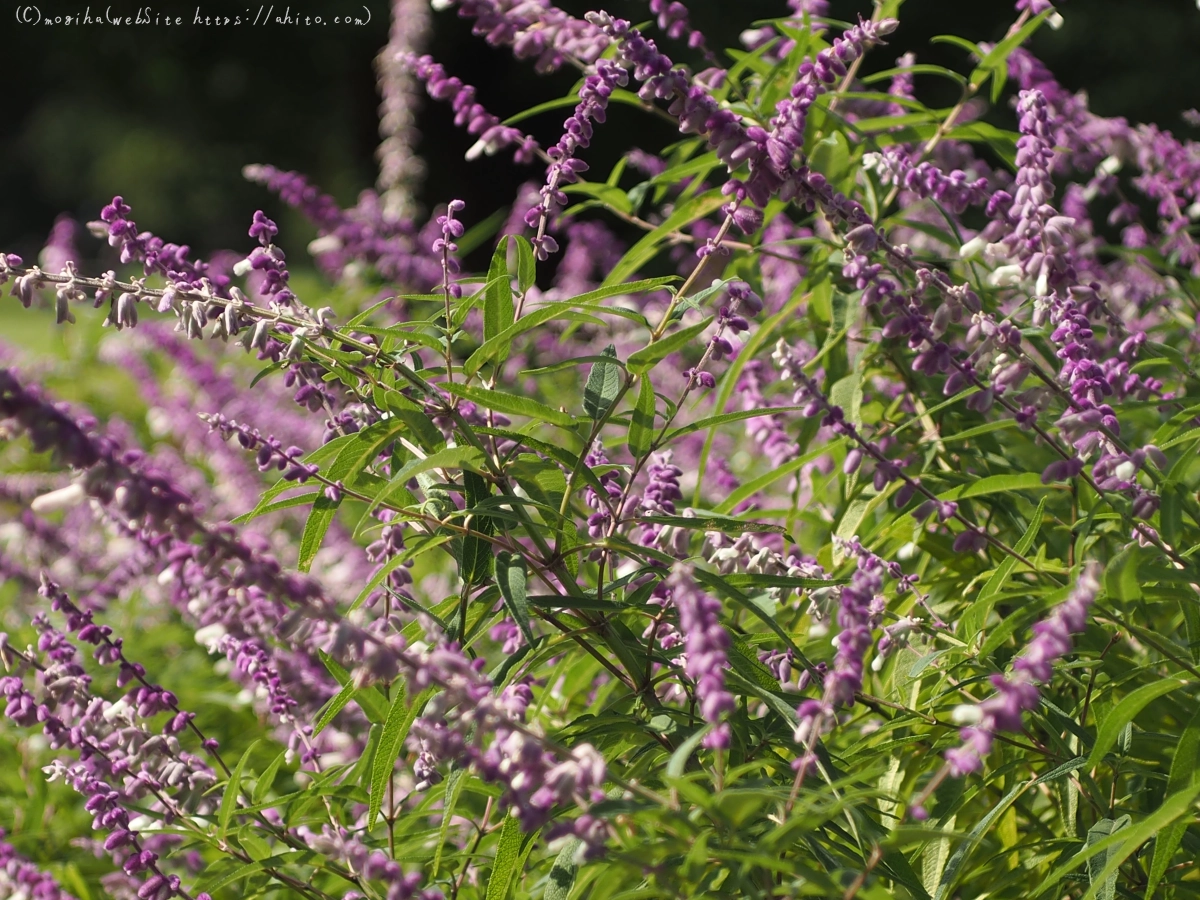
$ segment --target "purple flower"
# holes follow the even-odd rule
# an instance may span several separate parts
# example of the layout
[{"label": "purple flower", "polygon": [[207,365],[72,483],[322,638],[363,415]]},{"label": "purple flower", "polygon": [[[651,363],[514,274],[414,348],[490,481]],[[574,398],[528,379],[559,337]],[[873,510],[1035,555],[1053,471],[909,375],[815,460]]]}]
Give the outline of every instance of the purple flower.
[{"label": "purple flower", "polygon": [[736,709],[736,697],[726,689],[724,671],[728,666],[728,650],[732,641],[720,621],[721,603],[696,587],[686,564],[676,564],[666,582],[671,591],[671,600],[679,613],[679,627],[684,639],[685,660],[684,671],[694,684],[702,718],[715,727],[704,739],[704,745],[709,748],[728,749],[732,733],[726,717]]},{"label": "purple flower", "polygon": [[596,61],[609,43],[603,34],[589,22],[572,17],[546,0],[441,0],[442,6],[457,6],[460,16],[474,19],[473,34],[484,37],[492,46],[510,46],[518,59],[534,59],[537,71],[544,73],[556,70],[569,59],[586,66]]},{"label": "purple flower", "polygon": [[883,43],[881,38],[895,29],[898,23],[895,19],[885,19],[877,22],[860,19],[859,24],[847,30],[828,48],[819,52],[813,62],[802,62],[788,97],[776,104],[776,115],[771,121],[771,130],[765,142],[767,156],[777,175],[782,176],[789,172],[793,158],[803,145],[808,110],[820,94],[826,91],[847,74],[847,68],[871,46]]},{"label": "purple flower", "polygon": [[656,24],[670,38],[676,40],[685,39],[689,47],[703,49],[706,43],[703,34],[690,26],[688,9],[678,0],[650,0],[650,11],[656,15]]},{"label": "purple flower", "polygon": [[1006,678],[998,674],[991,677],[996,694],[979,704],[959,707],[955,711],[956,722],[971,723],[960,732],[964,744],[945,753],[953,775],[959,776],[980,770],[984,757],[990,752],[995,733],[1002,731],[1012,732],[1021,731],[1023,714],[1036,708],[1040,697],[1037,683],[1047,683],[1052,676],[1054,663],[1068,654],[1072,648],[1072,635],[1082,632],[1086,626],[1090,609],[1100,589],[1100,565],[1090,561],[1083,568],[1075,585],[1066,599],[1050,616],[1034,625],[1034,638],[1013,663],[1014,674]]},{"label": "purple flower", "polygon": [[468,160],[484,155],[491,156],[508,146],[515,146],[514,161],[518,163],[532,162],[539,147],[537,141],[514,127],[505,125],[475,100],[476,89],[447,74],[444,68],[429,56],[418,57],[411,53],[401,53],[395,57],[394,62],[400,70],[410,72],[425,85],[430,97],[450,103],[455,113],[455,124],[466,128],[467,132],[478,139],[465,155]]},{"label": "purple flower", "polygon": [[50,874],[41,870],[31,862],[21,857],[12,845],[4,840],[5,834],[4,830],[0,828],[0,895],[15,898],[27,897],[33,900],[76,900],[73,896],[65,891]]},{"label": "purple flower", "polygon": [[442,277],[439,262],[427,252],[429,225],[423,229],[411,220],[385,209],[378,196],[370,191],[363,192],[354,207],[343,211],[333,198],[321,192],[297,172],[286,172],[267,165],[249,165],[242,172],[247,179],[265,185],[289,205],[298,209],[316,226],[319,237],[309,247],[319,266],[332,277],[341,279],[354,262],[374,267],[384,279],[403,285],[425,290],[438,283]]},{"label": "purple flower", "polygon": [[419,53],[427,42],[431,16],[429,3],[424,0],[393,0],[389,41],[376,58],[377,81],[382,103],[379,109],[381,143],[377,151],[380,167],[378,185],[386,213],[397,217],[412,215],[414,202],[413,194],[426,168],[414,149],[418,137],[416,127],[417,91],[413,83],[413,74],[404,61],[413,54]]},{"label": "purple flower", "polygon": [[526,223],[538,230],[533,242],[538,258],[544,260],[558,248],[556,242],[544,234],[549,220],[560,209],[566,206],[567,198],[561,186],[577,182],[579,173],[587,170],[587,164],[575,157],[576,151],[589,146],[593,130],[592,121],[604,123],[609,99],[613,91],[627,83],[628,77],[624,69],[609,60],[598,60],[595,65],[595,73],[587,75],[579,92],[580,100],[572,116],[565,121],[563,134],[558,143],[547,151],[551,161],[547,171],[547,180],[541,191],[541,204],[530,209],[526,216]]},{"label": "purple flower", "polygon": [[73,263],[79,258],[75,243],[75,238],[78,228],[76,221],[64,214],[57,217],[50,234],[39,258],[42,267],[46,272],[56,273],[64,271],[69,263]]}]

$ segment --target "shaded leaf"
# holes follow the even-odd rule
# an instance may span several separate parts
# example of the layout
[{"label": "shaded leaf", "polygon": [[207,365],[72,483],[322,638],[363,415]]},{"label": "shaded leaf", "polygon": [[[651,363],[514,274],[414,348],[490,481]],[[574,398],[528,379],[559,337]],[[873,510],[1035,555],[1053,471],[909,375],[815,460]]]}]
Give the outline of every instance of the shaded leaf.
[{"label": "shaded leaf", "polygon": [[509,891],[509,885],[517,865],[521,843],[521,833],[518,820],[513,815],[507,815],[500,832],[494,861],[486,889],[485,900],[505,900]]},{"label": "shaded leaf", "polygon": [[[621,367],[614,362],[598,362],[592,366],[584,388],[584,410],[593,420],[600,420],[605,416],[620,392],[621,386]],[[615,345],[610,344],[603,350],[603,356],[615,359],[616,355]]]},{"label": "shaded leaf", "polygon": [[520,629],[527,643],[532,646],[534,639],[530,626],[529,607],[527,596],[527,571],[524,557],[505,551],[496,554],[496,580],[506,608]]}]

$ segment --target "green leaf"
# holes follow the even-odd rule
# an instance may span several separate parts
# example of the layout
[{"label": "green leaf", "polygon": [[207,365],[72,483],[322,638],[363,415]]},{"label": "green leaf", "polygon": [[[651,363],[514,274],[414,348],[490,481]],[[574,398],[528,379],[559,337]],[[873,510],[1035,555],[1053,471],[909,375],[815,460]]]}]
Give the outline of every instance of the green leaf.
[{"label": "green leaf", "polygon": [[669,526],[689,530],[717,531],[730,534],[759,533],[770,533],[783,534],[787,531],[784,526],[746,520],[720,514],[698,513],[693,517],[677,516],[638,516],[633,521]]},{"label": "green leaf", "polygon": [[819,589],[848,583],[848,579],[824,579],[762,574],[733,574],[724,576],[725,583],[733,587],[772,587],[791,588],[800,590],[811,589]]},{"label": "green leaf", "polygon": [[[213,880],[203,881],[197,886],[196,890],[211,893],[227,885],[260,871],[269,865],[269,860],[259,860],[244,864],[237,864],[230,860],[226,859],[220,863],[233,863],[233,867],[229,869],[226,865],[215,864],[205,869],[203,875]],[[219,867],[225,871],[213,872]]]},{"label": "green leaf", "polygon": [[[290,489],[298,487],[296,483],[280,479],[265,491],[254,509],[231,520],[233,524],[243,524],[266,513],[276,497]],[[308,464],[321,464],[336,457],[346,446],[357,438],[356,434],[339,437],[304,457],[303,461]]]},{"label": "green leaf", "polygon": [[452,536],[444,534],[436,535],[419,535],[413,538],[405,550],[389,559],[370,579],[347,609],[347,613],[354,611],[380,586],[390,573],[408,561],[452,540]]},{"label": "green leaf", "polygon": [[521,370],[521,376],[540,376],[589,363],[608,363],[623,369],[624,365],[621,361],[609,356],[599,355],[589,355],[565,360],[538,368]]},{"label": "green leaf", "polygon": [[[352,436],[353,440],[344,446],[324,475],[330,481],[350,481],[372,463],[386,445],[396,438],[403,426],[394,421],[387,420],[377,423]],[[300,544],[297,566],[300,571],[308,573],[342,499],[331,500],[323,493],[316,498],[306,523]]]},{"label": "green leaf", "polygon": [[561,189],[568,194],[575,193],[590,197],[624,215],[629,215],[632,211],[632,206],[626,192],[618,187],[610,185],[583,181],[568,185],[563,185]]},{"label": "green leaf", "polygon": [[[463,536],[460,546],[460,576],[465,584],[479,584],[490,576],[493,566],[493,544],[486,538],[473,534]],[[466,510],[473,510],[485,502],[491,494],[489,483],[478,474],[470,471],[464,471],[463,476]],[[472,530],[484,535],[494,535],[495,525],[492,517],[475,513],[468,519]]]},{"label": "green leaf", "polygon": [[1152,701],[1177,689],[1188,686],[1188,682],[1169,679],[1154,682],[1144,685],[1123,698],[1105,718],[1099,727],[1096,740],[1089,755],[1088,763],[1089,767],[1094,766],[1100,762],[1116,742],[1122,730]]},{"label": "green leaf", "polygon": [[540,402],[530,398],[463,384],[447,382],[441,386],[448,392],[471,401],[484,408],[506,414],[518,415],[565,427],[569,427],[575,423],[574,418],[566,412],[554,409]]},{"label": "green leaf", "polygon": [[813,670],[814,668],[793,638],[776,620],[775,616],[769,613],[745,594],[729,583],[724,577],[696,568],[693,573],[694,578],[716,594],[729,598],[755,616],[777,635],[786,646],[794,653],[796,658],[806,669]]},{"label": "green leaf", "polygon": [[1084,767],[1087,763],[1087,757],[1079,756],[1037,777],[1034,781],[1035,785],[1056,780],[1064,777],[1072,772]]},{"label": "green leaf", "polygon": [[368,828],[373,828],[379,815],[387,785],[392,777],[399,750],[411,724],[417,715],[416,702],[411,709],[406,703],[406,691],[402,682],[396,681],[392,686],[393,694],[387,716],[373,762],[371,775],[369,795]]},{"label": "green leaf", "polygon": [[[836,450],[846,439],[840,437],[833,439],[796,459],[772,469],[760,476],[742,485],[735,490],[718,505],[717,512],[727,513],[738,505],[743,500],[757,493],[776,481],[797,470],[814,459]],[[851,537],[848,533],[845,537]]]},{"label": "green leaf", "polygon": [[[509,328],[514,323],[514,313],[512,291],[507,265],[508,236],[503,236],[499,241],[491,259],[484,303],[484,339],[492,338]],[[500,356],[506,356],[505,352],[501,349]]]},{"label": "green leaf", "polygon": [[272,786],[286,755],[286,751],[281,751],[271,762],[261,776],[257,779],[252,798],[253,804],[257,805],[263,802]]},{"label": "green leaf", "polygon": [[218,839],[224,841],[228,832],[229,822],[237,806],[240,790],[241,782],[247,762],[260,741],[255,740],[242,755],[236,764],[225,787],[218,813]]},{"label": "green leaf", "polygon": [[649,451],[654,434],[656,399],[651,381],[648,374],[640,376],[637,400],[630,421],[627,443],[630,454],[635,459],[639,459]]},{"label": "green leaf", "polygon": [[664,440],[664,444],[674,443],[676,439],[695,432],[719,426],[727,423],[765,416],[775,415],[780,413],[795,412],[802,410],[804,406],[781,406],[760,408],[730,412],[704,418],[669,432]]},{"label": "green leaf", "polygon": [[[388,710],[386,699],[376,686],[370,685],[354,691],[352,697],[358,704],[370,721],[374,723],[382,723],[386,718]],[[324,651],[318,650],[318,655],[325,667],[341,686],[352,685],[352,680],[349,672]]]},{"label": "green leaf", "polygon": [[302,572],[308,572],[325,536],[340,503],[340,498],[335,501],[322,493],[317,496],[306,522],[300,544],[297,567]]},{"label": "green leaf", "polygon": [[937,75],[964,87],[968,84],[967,79],[959,73],[940,66],[929,64],[916,64],[911,66],[890,68],[861,78],[864,84],[869,84],[890,78],[897,74],[904,73]]},{"label": "green leaf", "polygon": [[523,236],[515,235],[510,237],[517,248],[518,288],[521,294],[525,294],[536,282],[536,260],[530,241]]},{"label": "green leaf", "polygon": [[[603,419],[621,390],[621,366],[611,362],[600,362],[592,366],[584,388],[584,411],[594,420]],[[616,359],[616,347],[610,343],[601,354],[606,357]]]},{"label": "green leaf", "polygon": [[463,236],[457,239],[458,250],[457,254],[460,258],[464,258],[476,248],[483,245],[486,240],[499,231],[506,220],[507,212],[502,208],[470,227]]},{"label": "green leaf", "polygon": [[[1089,892],[1101,900],[1114,900],[1116,889],[1116,873],[1105,876],[1108,860],[1116,854],[1116,849],[1110,846],[1104,852],[1100,852],[1088,859],[1087,868],[1092,887]],[[1131,822],[1130,815],[1125,815],[1116,820],[1105,818],[1099,820],[1088,831],[1086,846],[1090,846],[1126,828]]]},{"label": "green leaf", "polygon": [[861,425],[861,419],[860,408],[863,396],[861,372],[856,371],[847,375],[834,384],[830,390],[829,399],[831,404],[841,407],[848,421],[856,425]]},{"label": "green leaf", "polygon": [[1118,553],[1106,567],[1104,580],[1107,593],[1111,598],[1124,601],[1140,599],[1142,595],[1138,573],[1140,550],[1137,544],[1131,544]]},{"label": "green leaf", "polygon": [[574,859],[582,844],[578,838],[571,837],[565,842],[559,852],[548,874],[546,887],[543,896],[543,900],[567,900],[574,885],[578,870]]},{"label": "green leaf", "polygon": [[[991,609],[1018,562],[1015,556],[1006,556],[980,591],[978,597],[962,614],[957,632],[964,640],[969,640],[980,633]],[[1022,556],[1029,552],[1040,528],[1044,516],[1047,500],[1042,497],[1029,525],[1014,549]]]},{"label": "green leaf", "polygon": [[467,770],[460,768],[453,768],[447,778],[440,826],[437,847],[430,869],[430,880],[436,877],[447,841],[450,823],[453,817],[458,800],[466,781]]},{"label": "green leaf", "polygon": [[712,320],[711,316],[698,323],[678,330],[657,341],[631,354],[627,361],[627,366],[630,371],[639,374],[643,374],[648,371],[659,361],[668,355],[686,346],[697,336],[708,327]]},{"label": "green leaf", "polygon": [[[1165,796],[1174,796],[1185,788],[1191,781],[1200,763],[1200,710],[1196,711],[1181,734],[1171,765]],[[1151,864],[1144,893],[1145,900],[1152,900],[1156,888],[1164,876],[1173,856],[1179,848],[1188,823],[1176,821],[1167,827],[1157,835]]]},{"label": "green leaf", "polygon": [[509,892],[509,886],[520,854],[521,834],[518,820],[513,815],[507,815],[503,824],[500,833],[493,865],[486,889],[485,900],[505,900]]},{"label": "green leaf", "polygon": [[666,768],[666,776],[679,779],[684,773],[688,760],[712,727],[707,724],[691,735],[673,751]]},{"label": "green leaf", "polygon": [[[249,521],[251,518],[301,506],[311,506],[322,494],[321,490],[307,492],[270,503],[256,508],[253,516],[249,513],[243,515],[234,520]],[[295,482],[288,483],[290,487],[299,487]]]},{"label": "green leaf", "polygon": [[530,626],[529,605],[527,597],[527,572],[525,560],[521,555],[503,551],[496,555],[496,580],[506,608],[520,629],[527,643],[532,646],[534,639]]},{"label": "green leaf", "polygon": [[[1053,870],[1043,881],[1038,896],[1044,896],[1054,890],[1063,877],[1097,854],[1104,852],[1108,860],[1103,870],[1095,874],[1092,886],[1081,900],[1093,900],[1098,889],[1136,849],[1167,826],[1188,812],[1200,792],[1200,779],[1195,779],[1179,791],[1173,794],[1150,816],[1133,826],[1089,844]],[[1115,853],[1109,854],[1108,849],[1120,843]]]},{"label": "green leaf", "polygon": [[[1053,10],[1046,10],[1026,23],[1021,29],[999,42],[982,58],[970,77],[970,85],[976,89],[982,85],[989,74],[1000,68],[1015,49],[1023,44],[1045,21]],[[998,81],[1003,79],[997,77]]]},{"label": "green leaf", "polygon": [[930,43],[946,43],[951,44],[965,50],[970,54],[978,58],[983,58],[985,55],[981,48],[976,44],[964,38],[953,35],[936,35],[930,39]]},{"label": "green leaf", "polygon": [[1190,596],[1183,599],[1181,605],[1184,617],[1184,623],[1193,663],[1200,664],[1200,605],[1195,598]]},{"label": "green leaf", "polygon": [[727,202],[719,189],[713,189],[682,203],[661,223],[630,248],[605,279],[606,286],[620,283],[633,274],[656,255],[669,236],[695,221],[709,215]]},{"label": "green leaf", "polygon": [[1032,783],[1032,781],[1018,782],[996,805],[983,816],[967,836],[965,841],[957,848],[947,864],[937,888],[933,900],[946,900],[951,894],[956,884],[958,876],[969,856],[981,842],[984,836],[991,826]]},{"label": "green leaf", "polygon": [[434,469],[458,469],[464,471],[476,471],[483,466],[483,455],[477,448],[466,446],[444,448],[425,457],[411,460],[392,476],[391,483],[405,483],[410,479]]},{"label": "green leaf", "polygon": [[938,495],[939,500],[958,500],[998,493],[1026,490],[1051,489],[1054,485],[1043,485],[1039,473],[1028,472],[1024,473],[990,476],[957,486]]},{"label": "green leaf", "polygon": [[344,685],[338,692],[326,705],[319,717],[314,727],[314,736],[320,734],[345,706],[349,703],[355,692],[353,683]]},{"label": "green leaf", "polygon": [[1161,498],[1160,515],[1160,532],[1164,541],[1171,546],[1177,546],[1183,530],[1183,521],[1182,517],[1185,492],[1183,486],[1174,482],[1168,481],[1161,486],[1160,493]]},{"label": "green leaf", "polygon": [[769,692],[780,691],[780,685],[778,681],[769,669],[743,639],[735,634],[731,636],[731,646],[734,652],[729,658],[731,665],[745,678],[749,679],[759,687]]},{"label": "green leaf", "polygon": [[600,313],[620,314],[613,308],[596,306],[600,301],[613,296],[640,293],[660,288],[677,281],[677,276],[664,276],[622,284],[612,284],[579,296],[568,302],[547,303],[523,316],[511,326],[478,347],[465,362],[463,368],[468,375],[474,375],[504,347],[508,346],[515,337],[542,324],[579,308]]}]

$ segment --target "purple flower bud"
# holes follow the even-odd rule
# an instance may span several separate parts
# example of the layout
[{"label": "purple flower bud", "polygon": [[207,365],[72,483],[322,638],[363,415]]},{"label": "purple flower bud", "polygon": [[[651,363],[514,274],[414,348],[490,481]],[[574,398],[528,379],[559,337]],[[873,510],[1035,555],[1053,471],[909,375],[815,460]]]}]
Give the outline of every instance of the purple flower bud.
[{"label": "purple flower bud", "polygon": [[1044,485],[1059,481],[1068,480],[1078,476],[1083,470],[1083,461],[1077,457],[1066,459],[1060,459],[1049,464],[1043,471],[1041,478]]},{"label": "purple flower bud", "polygon": [[954,540],[952,548],[955,553],[976,553],[985,548],[987,544],[986,536],[979,530],[972,528],[963,531]]}]

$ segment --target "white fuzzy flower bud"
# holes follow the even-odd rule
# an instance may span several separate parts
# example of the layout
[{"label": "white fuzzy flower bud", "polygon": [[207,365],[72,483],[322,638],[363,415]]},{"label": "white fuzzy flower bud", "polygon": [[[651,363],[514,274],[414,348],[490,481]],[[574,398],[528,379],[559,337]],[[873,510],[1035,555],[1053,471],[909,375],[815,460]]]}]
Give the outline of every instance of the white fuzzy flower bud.
[{"label": "white fuzzy flower bud", "polygon": [[959,252],[960,258],[965,259],[974,258],[983,252],[986,247],[988,242],[981,236],[976,236],[962,245]]},{"label": "white fuzzy flower bud", "polygon": [[33,512],[40,514],[44,514],[75,507],[87,497],[82,485],[74,483],[68,486],[37,497],[31,502],[30,507]]},{"label": "white fuzzy flower bud", "polygon": [[1116,478],[1122,481],[1131,481],[1135,476],[1137,471],[1137,467],[1132,461],[1126,460],[1116,466],[1113,473]]},{"label": "white fuzzy flower bud", "polygon": [[335,252],[342,249],[343,245],[339,237],[331,234],[317,238],[310,242],[307,248],[309,253],[313,255],[318,255],[331,252]]},{"label": "white fuzzy flower bud", "polygon": [[1023,274],[1020,266],[1015,264],[1010,264],[1001,266],[994,270],[988,277],[988,283],[993,286],[999,287],[1012,286],[1020,283]]},{"label": "white fuzzy flower bud", "polygon": [[224,626],[219,623],[214,623],[197,629],[194,636],[197,644],[205,647],[212,653],[220,639],[224,637],[227,632]]},{"label": "white fuzzy flower bud", "polygon": [[982,719],[983,714],[981,708],[976,704],[960,704],[954,708],[951,714],[951,718],[954,723],[960,725],[977,725]]}]

